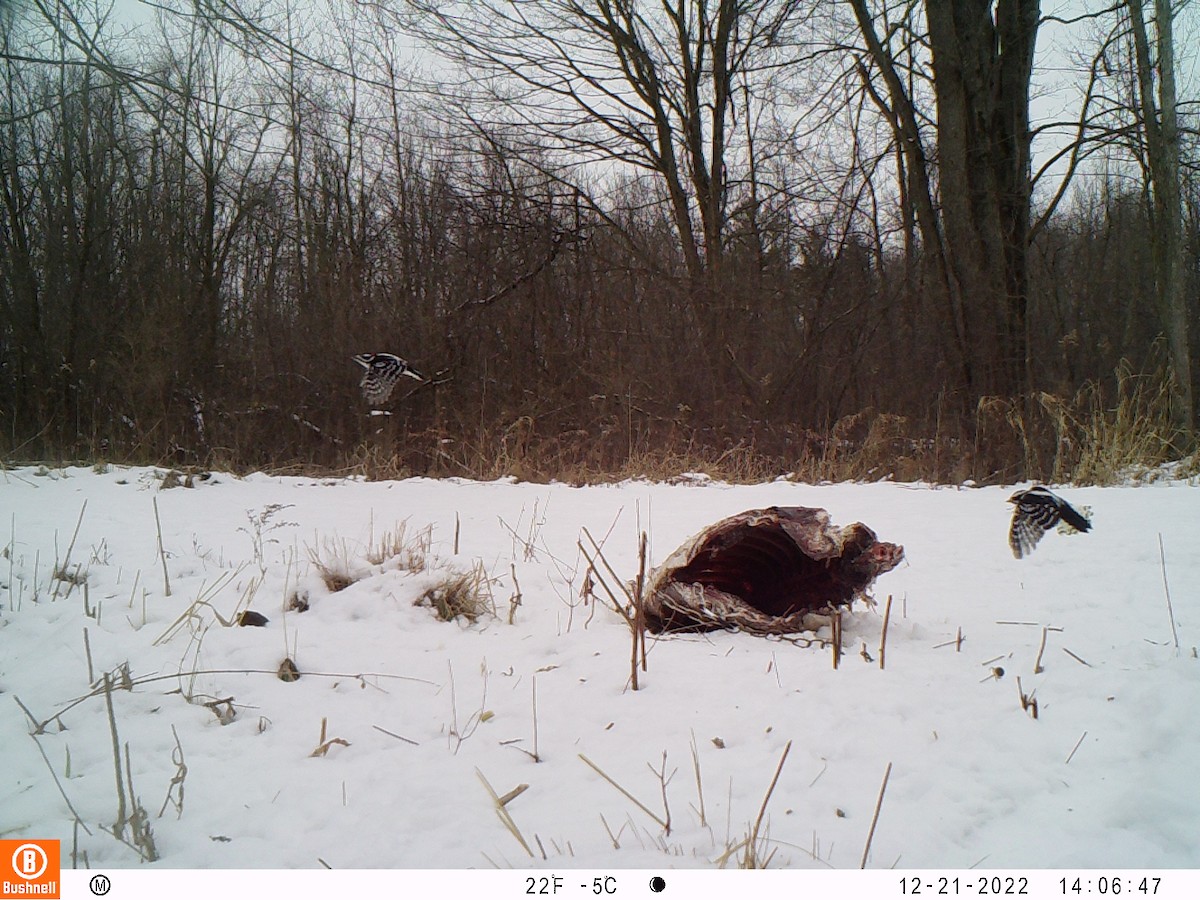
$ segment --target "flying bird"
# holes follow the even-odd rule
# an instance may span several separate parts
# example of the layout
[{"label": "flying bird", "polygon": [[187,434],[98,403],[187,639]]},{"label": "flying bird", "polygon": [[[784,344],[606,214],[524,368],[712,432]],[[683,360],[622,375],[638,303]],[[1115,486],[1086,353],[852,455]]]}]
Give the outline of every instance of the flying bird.
[{"label": "flying bird", "polygon": [[1037,486],[1014,493],[1007,501],[1015,505],[1009,533],[1009,543],[1015,558],[1021,558],[1031,553],[1044,534],[1062,521],[1079,532],[1090,532],[1091,524],[1088,519],[1064,500],[1043,486]]},{"label": "flying bird", "polygon": [[366,370],[360,383],[360,387],[366,400],[373,406],[381,405],[386,402],[401,377],[407,376],[423,382],[424,377],[410,366],[405,360],[391,353],[362,353],[354,356],[353,360]]}]

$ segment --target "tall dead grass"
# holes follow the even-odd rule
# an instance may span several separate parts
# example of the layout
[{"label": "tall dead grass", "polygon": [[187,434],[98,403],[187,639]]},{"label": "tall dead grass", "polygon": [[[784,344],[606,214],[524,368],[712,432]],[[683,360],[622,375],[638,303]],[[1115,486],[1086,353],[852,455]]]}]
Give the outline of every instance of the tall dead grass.
[{"label": "tall dead grass", "polygon": [[758,421],[747,415],[718,427],[690,425],[682,419],[659,418],[639,423],[613,415],[560,431],[554,422],[523,414],[509,422],[460,431],[447,427],[408,431],[389,422],[372,438],[343,446],[333,464],[285,460],[261,467],[239,462],[235,448],[211,464],[235,473],[254,470],[300,475],[352,476],[374,481],[418,476],[588,484],[633,479],[703,483],[695,474],[730,483],[759,483],[779,478],[808,483],[887,480],[938,483],[1011,483],[1023,480],[1101,484],[1158,477],[1166,463],[1179,463],[1170,470],[1180,478],[1200,474],[1200,460],[1187,437],[1175,433],[1170,416],[1171,383],[1164,369],[1142,374],[1123,363],[1109,379],[1087,383],[1073,394],[1044,391],[1022,398],[985,397],[970,414],[959,416],[943,410],[942,400],[921,420],[870,408],[838,419],[819,429]]},{"label": "tall dead grass", "polygon": [[1172,382],[1164,370],[1141,375],[1122,363],[1110,383],[1088,382],[1070,398],[1047,392],[1037,392],[1027,403],[992,398],[980,403],[978,434],[990,433],[1008,441],[1007,453],[1022,456],[1025,478],[1081,484],[1105,485],[1159,477],[1167,463],[1179,463],[1173,474],[1186,477],[1200,472],[1198,456],[1188,455],[1186,437],[1178,433],[1171,418]]}]

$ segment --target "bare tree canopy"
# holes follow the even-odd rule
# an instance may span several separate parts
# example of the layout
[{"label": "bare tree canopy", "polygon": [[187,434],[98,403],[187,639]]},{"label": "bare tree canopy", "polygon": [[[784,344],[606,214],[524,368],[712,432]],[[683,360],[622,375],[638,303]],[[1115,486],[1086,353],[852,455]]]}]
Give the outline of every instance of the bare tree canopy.
[{"label": "bare tree canopy", "polygon": [[[253,0],[161,0],[133,34],[115,23],[107,4],[23,0],[5,7],[0,43],[0,451],[6,456],[104,458],[193,464],[334,466],[372,472],[571,478],[707,467],[738,477],[993,479],[1107,477],[1124,463],[1177,457],[1193,438],[1196,377],[1191,341],[1200,323],[1200,198],[1195,85],[1177,78],[1191,6],[1124,0],[1071,15],[1032,0],[843,0],[482,0],[462,3]],[[391,354],[427,377],[402,380],[378,410],[363,406],[354,359]],[[1065,82],[1055,110],[1033,102],[1054,75]]]}]

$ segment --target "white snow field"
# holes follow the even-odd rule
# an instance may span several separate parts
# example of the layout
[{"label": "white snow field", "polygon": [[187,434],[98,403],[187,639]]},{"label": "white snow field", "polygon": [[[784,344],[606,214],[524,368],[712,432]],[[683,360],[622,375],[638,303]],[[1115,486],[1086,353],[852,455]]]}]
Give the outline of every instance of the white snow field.
[{"label": "white snow field", "polygon": [[[169,489],[162,469],[18,468],[0,472],[0,838],[60,838],[64,866],[156,869],[735,868],[749,852],[776,869],[842,869],[873,868],[1200,868],[1200,490],[1182,481],[1056,491],[1094,516],[1091,534],[1047,534],[1031,557],[1014,560],[1007,543],[1012,487],[954,488],[886,483],[821,485],[624,482],[603,487],[418,479],[395,482],[221,474]],[[834,670],[830,646],[729,632],[648,638],[647,669],[630,689],[631,632],[597,583],[590,598],[581,548],[592,535],[620,580],[636,576],[638,533],[647,532],[651,566],[704,526],[735,512],[772,505],[823,506],[840,526],[859,520],[906,550],[906,561],[874,584],[875,607],[857,602],[844,619],[842,664]],[[486,577],[496,615],[447,622],[414,600],[451,576],[473,571]],[[114,726],[127,823],[113,836],[119,815]],[[261,628],[233,624],[247,608],[268,618]],[[319,574],[323,566],[351,583],[334,593]],[[884,606],[892,598],[884,667],[880,666]],[[283,659],[294,660],[299,680],[277,677]],[[284,608],[299,596],[308,610]]]}]

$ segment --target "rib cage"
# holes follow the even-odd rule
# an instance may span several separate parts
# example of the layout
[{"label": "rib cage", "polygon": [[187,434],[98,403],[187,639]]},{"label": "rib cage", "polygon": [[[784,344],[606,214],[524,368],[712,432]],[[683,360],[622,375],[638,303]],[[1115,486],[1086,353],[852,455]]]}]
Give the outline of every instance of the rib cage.
[{"label": "rib cage", "polygon": [[807,630],[806,616],[828,612],[863,596],[878,575],[893,569],[903,557],[903,547],[877,540],[873,532],[859,522],[843,528],[832,527],[826,510],[802,507],[774,507],[744,512],[712,524],[676,551],[650,575],[642,600],[647,627],[653,632],[694,631],[734,628],[759,633],[781,634]]}]

